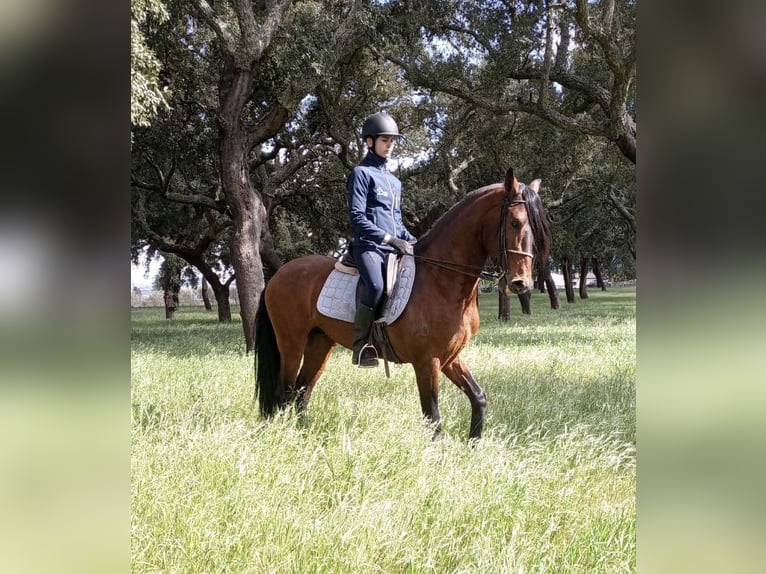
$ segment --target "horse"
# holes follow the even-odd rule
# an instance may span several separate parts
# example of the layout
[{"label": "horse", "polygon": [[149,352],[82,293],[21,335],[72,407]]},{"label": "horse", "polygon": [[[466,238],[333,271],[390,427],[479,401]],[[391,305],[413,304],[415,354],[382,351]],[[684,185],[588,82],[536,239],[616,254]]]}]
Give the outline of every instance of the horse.
[{"label": "horse", "polygon": [[[471,407],[469,441],[482,436],[487,399],[485,393],[459,355],[479,328],[477,293],[480,276],[488,258],[497,263],[507,294],[527,294],[533,286],[532,265],[534,255],[547,262],[551,241],[548,220],[538,194],[540,179],[525,185],[516,180],[513,169],[509,168],[502,183],[485,186],[470,192],[440,218],[414,245],[416,273],[409,301],[401,316],[388,326],[389,339],[401,363],[410,363],[414,368],[422,413],[437,438],[441,433],[441,419],[438,401],[441,372],[468,397]],[[311,394],[337,344],[351,349],[354,328],[351,323],[327,317],[317,311],[317,298],[336,261],[330,256],[308,255],[289,261],[275,273],[262,293],[255,321],[256,386],[255,393],[263,417],[269,417],[292,403],[299,414],[305,413]]]}]

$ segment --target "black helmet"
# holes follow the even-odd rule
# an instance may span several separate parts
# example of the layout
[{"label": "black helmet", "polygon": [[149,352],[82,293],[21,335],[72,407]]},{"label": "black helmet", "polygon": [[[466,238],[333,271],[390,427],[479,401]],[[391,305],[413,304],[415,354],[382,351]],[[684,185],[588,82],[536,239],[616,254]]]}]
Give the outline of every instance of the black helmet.
[{"label": "black helmet", "polygon": [[369,136],[374,137],[380,135],[389,135],[400,136],[397,124],[396,123],[391,116],[384,112],[378,112],[368,117],[364,122],[362,129],[362,138],[365,139]]}]

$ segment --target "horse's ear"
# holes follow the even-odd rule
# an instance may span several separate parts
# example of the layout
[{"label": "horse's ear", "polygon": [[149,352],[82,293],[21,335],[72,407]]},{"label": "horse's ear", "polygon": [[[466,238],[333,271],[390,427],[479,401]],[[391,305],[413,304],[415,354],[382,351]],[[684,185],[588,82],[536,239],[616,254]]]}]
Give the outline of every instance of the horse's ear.
[{"label": "horse's ear", "polygon": [[511,194],[519,192],[519,186],[518,182],[515,177],[513,168],[509,167],[506,173],[505,180],[504,184],[506,192]]},{"label": "horse's ear", "polygon": [[537,179],[533,180],[528,186],[530,188],[536,193],[539,193],[539,188],[541,183],[541,179]]}]

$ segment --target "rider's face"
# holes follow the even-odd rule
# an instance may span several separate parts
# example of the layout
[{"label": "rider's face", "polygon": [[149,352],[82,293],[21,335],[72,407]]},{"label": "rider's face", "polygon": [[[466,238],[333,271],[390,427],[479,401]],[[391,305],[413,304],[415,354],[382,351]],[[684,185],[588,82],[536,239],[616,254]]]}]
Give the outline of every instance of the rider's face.
[{"label": "rider's face", "polygon": [[375,140],[373,151],[379,156],[385,158],[389,158],[393,151],[396,141],[396,136],[388,135],[379,135]]}]

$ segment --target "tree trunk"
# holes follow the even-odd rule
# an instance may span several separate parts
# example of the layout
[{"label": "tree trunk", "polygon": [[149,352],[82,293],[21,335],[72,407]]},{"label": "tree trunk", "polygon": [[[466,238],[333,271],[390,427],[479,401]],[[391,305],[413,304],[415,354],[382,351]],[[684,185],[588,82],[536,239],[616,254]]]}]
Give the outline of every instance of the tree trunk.
[{"label": "tree trunk", "polygon": [[509,321],[510,317],[510,306],[509,299],[505,292],[507,285],[507,283],[504,276],[498,283],[498,319],[501,321]]},{"label": "tree trunk", "polygon": [[575,299],[572,274],[571,269],[572,264],[570,259],[567,257],[564,261],[563,273],[564,277],[565,289],[567,301],[569,303],[574,303]]},{"label": "tree trunk", "polygon": [[214,293],[217,305],[219,322],[231,322],[231,311],[229,299],[229,283],[222,285],[221,289],[214,291]]},{"label": "tree trunk", "polygon": [[166,319],[171,320],[174,318],[174,313],[178,306],[179,300],[180,285],[167,287],[163,290],[163,295]]},{"label": "tree trunk", "polygon": [[587,275],[589,264],[589,257],[581,257],[580,268],[579,291],[579,295],[581,299],[588,299],[587,284]]},{"label": "tree trunk", "polygon": [[221,114],[221,186],[234,222],[234,232],[231,239],[231,262],[237,278],[237,291],[240,296],[240,312],[245,338],[245,351],[250,352],[253,348],[253,329],[255,325],[255,316],[264,282],[260,251],[261,223],[266,211],[260,197],[253,188],[248,167],[248,157],[250,153],[250,139],[247,129],[242,124],[242,113],[251,91],[253,76],[252,71],[238,67],[231,56],[227,56],[220,82]]},{"label": "tree trunk", "polygon": [[552,309],[556,310],[560,308],[560,301],[555,283],[552,278],[549,274],[545,281],[547,289],[549,295],[550,303]]},{"label": "tree trunk", "polygon": [[531,307],[531,294],[532,293],[528,292],[523,294],[518,294],[518,298],[521,304],[522,312],[523,314],[530,315],[532,314]]},{"label": "tree trunk", "polygon": [[606,286],[603,280],[599,265],[598,264],[598,259],[594,257],[592,260],[592,266],[594,275],[596,278],[596,285],[602,289],[602,291],[606,291]]},{"label": "tree trunk", "polygon": [[[543,266],[539,266],[538,271],[536,284],[538,289],[540,293],[545,293],[546,287],[546,268]],[[549,269],[548,272],[549,274]]]},{"label": "tree trunk", "polygon": [[212,311],[212,305],[210,301],[208,287],[208,282],[203,275],[201,286],[201,293],[203,301],[204,307],[207,311]]},{"label": "tree trunk", "polygon": [[[206,299],[207,285],[211,288],[217,303],[218,311],[218,318],[219,322],[231,322],[231,312],[229,302],[229,297],[230,285],[235,276],[230,277],[226,283],[222,284],[220,279],[216,273],[204,259],[201,254],[195,253],[186,255],[185,259],[199,271],[203,277],[203,300]],[[206,309],[212,309],[208,307],[210,303],[209,297],[207,297]]]},{"label": "tree trunk", "polygon": [[[243,212],[235,217],[235,230],[233,234],[231,247],[232,263],[235,269],[237,289],[240,303],[240,313],[245,337],[246,353],[254,349],[254,331],[255,317],[261,293],[265,286],[263,267],[259,253],[259,237],[258,228],[261,220],[256,216],[257,210],[252,210],[256,212]],[[259,202],[251,200],[253,207]]]},{"label": "tree trunk", "polygon": [[261,236],[260,253],[262,261],[269,273],[269,278],[284,264],[274,249],[273,237],[270,230],[270,218],[273,205],[273,198],[269,197],[263,197],[263,202],[266,212],[266,216],[264,220],[264,224],[261,230]]},{"label": "tree trunk", "polygon": [[634,164],[636,164],[636,149],[637,145],[636,138],[636,127],[635,122],[630,118],[627,119],[624,123],[626,127],[624,132],[617,139],[616,144],[622,154]]},{"label": "tree trunk", "polygon": [[540,285],[544,288],[539,292],[543,293],[548,290],[548,297],[551,301],[551,309],[557,309],[562,306],[559,300],[559,293],[556,287],[556,283],[551,275],[551,269],[550,265],[540,266],[540,276],[539,274]]},{"label": "tree trunk", "polygon": [[[218,280],[216,275],[213,276],[217,279],[213,282],[209,282],[212,287],[218,310],[218,318],[219,322],[232,322],[230,303],[229,304],[231,279],[223,284]],[[211,269],[210,273],[214,273]]]},{"label": "tree trunk", "polygon": [[237,67],[232,58],[227,56],[221,80],[221,176],[223,193],[232,213],[234,231],[231,240],[231,256],[241,303],[240,309],[247,353],[254,348],[253,332],[255,316],[260,295],[264,287],[263,271],[260,256],[260,220],[265,210],[259,197],[252,187],[248,167],[249,145],[248,135],[241,122],[241,116],[252,85],[252,71]]},{"label": "tree trunk", "polygon": [[239,67],[231,56],[227,56],[219,85],[220,103],[221,144],[220,148],[222,189],[227,203],[232,213],[234,228],[231,241],[232,264],[235,270],[238,297],[247,352],[254,349],[254,327],[256,311],[265,283],[260,250],[262,227],[268,216],[261,197],[254,189],[249,174],[248,155],[253,146],[272,137],[285,123],[289,114],[286,108],[276,105],[262,119],[258,126],[244,125],[242,120],[244,108],[251,94],[253,75],[252,70]]}]

